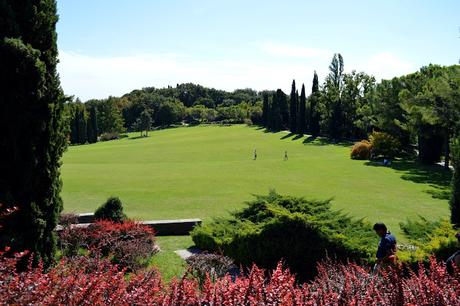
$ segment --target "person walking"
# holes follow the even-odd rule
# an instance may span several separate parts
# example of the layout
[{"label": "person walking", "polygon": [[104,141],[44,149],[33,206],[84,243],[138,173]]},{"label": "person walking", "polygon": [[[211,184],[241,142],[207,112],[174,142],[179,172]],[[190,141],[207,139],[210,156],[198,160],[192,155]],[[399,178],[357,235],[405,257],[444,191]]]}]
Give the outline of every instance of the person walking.
[{"label": "person walking", "polygon": [[254,153],[253,161],[254,159],[254,161],[257,160],[257,151],[255,148]]},{"label": "person walking", "polygon": [[387,229],[386,225],[383,223],[377,223],[372,227],[376,233],[380,238],[380,240],[377,251],[376,256],[377,261],[374,267],[374,272],[376,272],[380,269],[388,267],[388,266],[396,264],[396,250],[397,252],[396,244],[396,240],[395,236],[390,233]]},{"label": "person walking", "polygon": [[284,156],[284,161],[287,161],[288,159],[288,154],[286,149]]}]

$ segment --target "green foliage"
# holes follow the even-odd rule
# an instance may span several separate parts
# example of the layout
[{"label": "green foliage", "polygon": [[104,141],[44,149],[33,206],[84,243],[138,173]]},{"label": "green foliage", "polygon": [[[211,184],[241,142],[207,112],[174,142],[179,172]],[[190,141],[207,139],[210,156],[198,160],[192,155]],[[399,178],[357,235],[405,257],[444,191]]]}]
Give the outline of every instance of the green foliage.
[{"label": "green foliage", "polygon": [[404,223],[400,223],[400,226],[404,234],[407,238],[411,247],[402,246],[402,250],[398,251],[398,256],[402,261],[415,266],[419,261],[427,262],[431,256],[435,256],[439,259],[445,260],[456,251],[458,247],[458,243],[455,237],[456,232],[451,223],[447,220],[443,219],[436,221],[429,221],[421,216],[418,221],[408,220]]},{"label": "green foliage", "polygon": [[231,217],[218,219],[194,229],[192,233],[192,239],[199,248],[215,252],[221,252],[234,259],[238,263],[248,266],[254,262],[262,267],[272,268],[281,259],[302,278],[312,277],[314,273],[317,262],[324,259],[328,256],[344,260],[371,261],[373,256],[375,237],[370,225],[360,220],[354,220],[339,212],[332,211],[330,200],[324,201],[310,201],[306,199],[279,195],[272,191],[266,196],[257,196],[254,201],[247,203],[247,207],[240,211],[233,213]]},{"label": "green foliage", "polygon": [[117,197],[111,197],[95,211],[94,216],[96,220],[108,220],[116,222],[122,222],[127,219],[126,215],[123,212],[123,206],[121,200]]},{"label": "green foliage", "polygon": [[291,133],[297,133],[297,125],[298,99],[298,93],[296,89],[295,79],[292,83],[290,98],[289,103],[290,112],[289,119],[289,126]]},{"label": "green foliage", "polygon": [[62,208],[62,201],[59,195],[61,188],[59,173],[60,160],[67,143],[66,135],[68,130],[64,115],[64,98],[56,68],[58,57],[55,28],[57,23],[56,4],[54,0],[31,1],[20,1],[5,0],[1,2],[0,18],[1,22],[0,33],[0,56],[1,60],[0,79],[0,128],[2,132],[0,147],[2,154],[0,177],[0,202],[7,207],[18,206],[19,210],[5,225],[3,233],[0,238],[0,248],[10,245],[12,251],[30,250],[47,265],[53,261],[56,243],[54,229],[57,223],[57,217]]},{"label": "green foliage", "polygon": [[307,124],[306,119],[306,100],[305,87],[303,83],[302,85],[301,93],[300,97],[298,110],[297,119],[297,132],[301,135],[303,135],[306,131]]},{"label": "green foliage", "polygon": [[308,100],[309,102],[309,112],[308,110],[309,118],[309,129],[312,136],[315,137],[320,134],[320,107],[319,109],[320,96],[318,76],[315,70],[314,74],[312,86],[312,93]]},{"label": "green foliage", "polygon": [[375,157],[382,156],[386,158],[392,158],[396,156],[400,151],[401,146],[398,140],[390,134],[383,132],[374,131],[369,137],[371,149],[372,156]]},{"label": "green foliage", "polygon": [[460,138],[456,138],[452,143],[452,161],[454,169],[452,176],[451,186],[452,192],[451,196],[450,201],[451,222],[457,226],[460,226]]},{"label": "green foliage", "polygon": [[366,140],[363,140],[359,142],[356,142],[353,146],[351,150],[351,154],[350,154],[352,159],[363,160],[367,160],[370,158],[371,152],[371,146],[370,142]]}]

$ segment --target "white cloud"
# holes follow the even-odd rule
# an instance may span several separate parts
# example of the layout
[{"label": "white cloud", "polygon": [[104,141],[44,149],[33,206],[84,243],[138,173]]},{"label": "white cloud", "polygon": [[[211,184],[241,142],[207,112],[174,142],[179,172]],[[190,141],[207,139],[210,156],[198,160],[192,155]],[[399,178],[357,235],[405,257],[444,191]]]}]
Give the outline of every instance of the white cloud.
[{"label": "white cloud", "polygon": [[412,63],[402,58],[397,55],[390,52],[382,52],[372,55],[367,59],[358,62],[356,66],[356,70],[363,71],[369,74],[376,76],[377,80],[384,79],[390,79],[394,77],[404,75],[415,71],[419,68]]},{"label": "white cloud", "polygon": [[313,58],[330,59],[333,53],[330,51],[325,49],[313,48],[295,45],[289,44],[278,43],[270,42],[266,42],[261,44],[261,49],[265,52],[271,55],[283,57],[300,58]]},{"label": "white cloud", "polygon": [[83,100],[94,98],[103,98],[111,95],[118,96],[136,89],[148,86],[161,87],[170,85],[174,86],[178,83],[189,82],[198,83],[203,85],[220,89],[231,90],[250,87],[259,90],[281,88],[285,90],[289,90],[292,79],[301,80],[310,83],[315,66],[309,65],[300,65],[296,63],[288,63],[281,61],[249,60],[229,59],[221,60],[199,59],[181,55],[167,54],[148,54],[114,57],[95,57],[73,52],[60,50],[60,63],[58,67],[62,85],[66,94],[78,96]]},{"label": "white cloud", "polygon": [[[150,86],[159,87],[174,86],[178,83],[191,82],[226,90],[231,90],[250,87],[259,90],[281,88],[289,93],[292,79],[296,79],[298,86],[304,81],[308,93],[311,87],[312,72],[316,69],[321,80],[326,75],[332,53],[313,51],[308,48],[295,48],[290,51],[284,48],[268,48],[281,56],[274,58],[261,55],[250,59],[228,58],[220,60],[194,57],[178,54],[141,54],[122,56],[99,57],[60,50],[60,63],[58,67],[63,88],[67,95],[75,95],[85,101],[91,98],[104,98],[110,95],[119,96],[135,89]],[[358,59],[345,62],[347,71],[354,69],[376,75],[376,79],[389,78],[414,71],[413,65],[393,54],[387,52],[375,54],[366,59]],[[285,59],[282,54],[294,56],[311,54],[314,58]]]}]

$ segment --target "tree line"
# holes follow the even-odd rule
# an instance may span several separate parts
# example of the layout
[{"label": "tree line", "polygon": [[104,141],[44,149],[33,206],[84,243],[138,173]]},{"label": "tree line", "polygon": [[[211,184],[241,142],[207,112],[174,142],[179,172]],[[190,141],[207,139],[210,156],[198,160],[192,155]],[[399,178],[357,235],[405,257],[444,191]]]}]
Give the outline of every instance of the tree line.
[{"label": "tree line", "polygon": [[424,66],[417,72],[377,83],[374,77],[362,72],[353,71],[349,73],[344,73],[344,62],[341,54],[335,54],[329,67],[329,73],[320,87],[317,74],[314,72],[311,94],[305,97],[305,87],[302,83],[300,96],[294,79],[289,97],[280,88],[271,94],[265,93],[263,97],[263,105],[262,124],[270,131],[288,130],[292,133],[301,135],[307,133],[314,137],[323,136],[335,140],[356,140],[365,139],[374,130],[388,133],[400,141],[402,154],[417,154],[421,162],[428,164],[437,163],[444,155],[445,165],[449,164],[451,140],[459,135],[460,111],[460,66],[456,65],[446,67],[435,65]]}]

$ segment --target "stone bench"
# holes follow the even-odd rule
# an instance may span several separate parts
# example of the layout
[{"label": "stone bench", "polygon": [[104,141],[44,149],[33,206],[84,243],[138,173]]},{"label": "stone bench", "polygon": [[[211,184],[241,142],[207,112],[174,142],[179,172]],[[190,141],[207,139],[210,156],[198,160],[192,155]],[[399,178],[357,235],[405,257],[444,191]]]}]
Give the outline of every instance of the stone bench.
[{"label": "stone bench", "polygon": [[[152,228],[156,231],[156,235],[159,236],[189,235],[190,231],[192,231],[195,226],[201,224],[201,219],[186,219],[164,220],[157,220],[141,221],[139,222]],[[94,215],[90,213],[85,214],[79,214],[78,221],[80,223],[72,225],[74,227],[81,227],[85,228],[89,226],[94,220]],[[62,226],[58,225],[55,231],[62,231]]]}]

